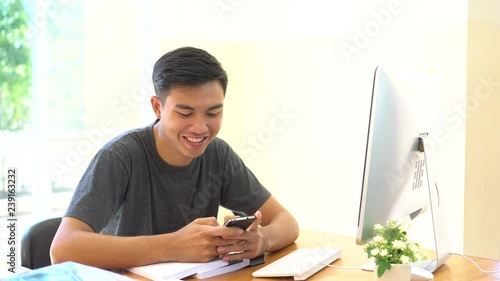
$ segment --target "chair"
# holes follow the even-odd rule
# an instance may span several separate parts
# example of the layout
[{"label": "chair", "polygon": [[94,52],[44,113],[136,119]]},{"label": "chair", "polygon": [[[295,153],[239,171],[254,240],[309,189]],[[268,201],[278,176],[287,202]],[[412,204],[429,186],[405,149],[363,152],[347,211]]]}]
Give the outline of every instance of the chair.
[{"label": "chair", "polygon": [[23,234],[21,242],[21,266],[31,269],[35,269],[51,265],[50,252],[50,247],[56,232],[62,220],[62,217],[56,217],[39,222],[33,225]]}]

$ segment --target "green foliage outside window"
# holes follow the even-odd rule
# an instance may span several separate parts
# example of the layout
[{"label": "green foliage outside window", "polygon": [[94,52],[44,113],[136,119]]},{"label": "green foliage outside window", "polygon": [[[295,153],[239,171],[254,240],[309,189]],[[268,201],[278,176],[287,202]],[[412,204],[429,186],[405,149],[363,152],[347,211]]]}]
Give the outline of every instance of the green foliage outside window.
[{"label": "green foliage outside window", "polygon": [[2,0],[0,3],[0,131],[16,131],[24,129],[31,122],[31,105],[32,101],[31,96],[31,52],[30,43],[26,35],[28,28],[28,20],[21,0]]}]

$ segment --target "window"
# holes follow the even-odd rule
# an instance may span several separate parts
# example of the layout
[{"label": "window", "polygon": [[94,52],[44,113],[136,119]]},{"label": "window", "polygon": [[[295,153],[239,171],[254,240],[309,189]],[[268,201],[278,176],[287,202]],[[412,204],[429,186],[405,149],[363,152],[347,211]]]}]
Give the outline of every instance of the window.
[{"label": "window", "polygon": [[[7,194],[7,183],[6,179],[8,166],[19,150],[20,144],[15,142],[16,139],[23,139],[25,131],[32,127],[32,115],[33,111],[32,96],[32,62],[31,58],[32,42],[27,36],[29,24],[28,25],[29,16],[26,9],[21,1],[11,0],[0,2],[0,10],[2,15],[0,21],[0,109],[0,144],[2,148],[0,155],[1,179],[0,202],[6,202]],[[31,195],[31,187],[24,182],[18,182],[16,195],[20,197],[26,197]],[[2,208],[0,212],[1,217],[7,216],[7,208]],[[6,203],[1,206],[7,206]]]},{"label": "window", "polygon": [[8,216],[6,205],[7,186],[6,179],[8,168],[17,168],[16,215],[24,220],[20,227],[27,227],[33,222],[49,217],[60,216],[64,213],[76,186],[91,159],[104,143],[125,130],[145,125],[154,117],[144,117],[143,111],[146,107],[149,96],[153,93],[150,78],[151,65],[145,63],[147,54],[151,55],[148,32],[144,25],[146,21],[147,1],[133,1],[125,3],[118,1],[108,1],[104,2],[55,0],[40,1],[20,0],[0,1],[1,18],[0,45],[1,88],[0,125],[0,218]]},{"label": "window", "polygon": [[[48,164],[49,160],[59,156],[58,149],[63,144],[78,139],[78,133],[83,129],[85,110],[82,101],[83,91],[84,27],[83,15],[84,11],[82,1],[70,1],[63,6],[56,1],[33,1],[7,0],[0,3],[2,15],[0,39],[1,65],[0,83],[1,87],[0,126],[0,155],[1,179],[0,200],[5,202],[7,194],[6,174],[8,168],[17,168],[16,216],[29,218],[29,220],[62,214],[72,193],[79,170],[65,176],[55,177]],[[0,217],[7,217],[7,208],[0,209]]]}]

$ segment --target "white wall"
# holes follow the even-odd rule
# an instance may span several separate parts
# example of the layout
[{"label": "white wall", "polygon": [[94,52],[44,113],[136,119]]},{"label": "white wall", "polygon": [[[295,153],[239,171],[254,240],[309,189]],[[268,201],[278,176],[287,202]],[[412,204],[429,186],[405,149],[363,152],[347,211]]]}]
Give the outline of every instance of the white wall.
[{"label": "white wall", "polygon": [[500,99],[499,94],[500,82],[499,84],[500,71],[497,67],[500,63],[500,55],[498,51],[500,47],[500,2],[491,0],[470,0],[469,7],[467,85],[467,132],[465,194],[464,248],[466,254],[477,256],[500,259],[500,226],[497,222],[500,209],[498,204],[500,180],[498,174],[500,151],[498,144],[500,140],[498,129]]}]

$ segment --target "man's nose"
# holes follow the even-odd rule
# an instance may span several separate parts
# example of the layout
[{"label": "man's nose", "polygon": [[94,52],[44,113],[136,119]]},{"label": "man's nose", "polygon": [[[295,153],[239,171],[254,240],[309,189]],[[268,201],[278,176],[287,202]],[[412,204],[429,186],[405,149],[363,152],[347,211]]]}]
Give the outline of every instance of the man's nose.
[{"label": "man's nose", "polygon": [[196,115],[194,119],[191,127],[191,131],[192,131],[195,133],[201,134],[206,132],[208,127],[207,128],[207,124],[205,116],[200,115]]}]

